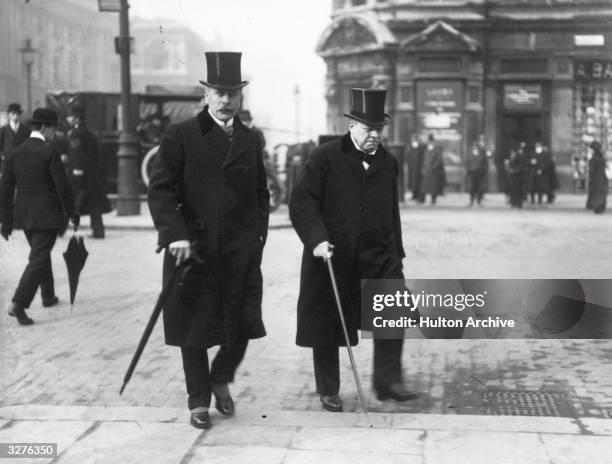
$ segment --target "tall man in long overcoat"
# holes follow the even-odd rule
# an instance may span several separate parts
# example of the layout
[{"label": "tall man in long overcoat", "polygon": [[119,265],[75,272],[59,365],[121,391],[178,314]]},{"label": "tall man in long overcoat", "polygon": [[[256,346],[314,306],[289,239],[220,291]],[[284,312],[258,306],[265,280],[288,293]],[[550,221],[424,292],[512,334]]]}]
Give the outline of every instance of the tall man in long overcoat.
[{"label": "tall man in long overcoat", "polygon": [[489,163],[488,159],[490,155],[482,137],[479,141],[473,145],[471,153],[466,160],[466,179],[467,189],[470,194],[470,206],[473,206],[475,200],[479,206],[487,190],[488,184]]},{"label": "tall man in long overcoat", "polygon": [[90,224],[92,231],[92,238],[102,239],[106,236],[102,217],[102,213],[110,211],[110,206],[106,197],[101,163],[96,136],[85,124],[83,108],[74,105],[69,108],[67,121],[71,127],[68,133],[68,155],[71,172],[71,177],[77,208],[81,215],[88,214],[90,218]]},{"label": "tall man in long overcoat", "polygon": [[[246,351],[248,340],[266,336],[261,314],[262,292],[261,257],[267,234],[269,199],[260,141],[256,135],[235,117],[240,107],[242,88],[248,83],[241,80],[240,53],[206,52],[208,80],[204,82],[206,107],[195,117],[169,127],[162,138],[161,146],[152,166],[148,198],[152,216],[159,234],[158,246],[166,249],[164,260],[164,283],[168,282],[176,267],[180,269],[191,262],[191,267],[170,294],[163,310],[165,344],[181,347],[192,426],[202,428],[210,427],[209,407],[212,393],[216,400],[216,407],[222,414],[230,416],[234,413],[234,404],[227,385],[233,381],[235,372]],[[221,346],[209,370],[207,348]]]},{"label": "tall man in long overcoat", "polygon": [[22,110],[20,104],[16,103],[12,103],[7,106],[8,122],[5,126],[0,127],[0,175],[1,173],[5,158],[15,148],[29,138],[31,130],[29,126],[21,121]]},{"label": "tall man in long overcoat", "polygon": [[50,255],[59,231],[65,230],[69,219],[78,226],[79,219],[76,214],[72,193],[59,155],[48,143],[54,136],[58,118],[56,111],[45,108],[39,108],[34,111],[31,122],[32,132],[28,139],[9,153],[5,161],[5,169],[0,180],[0,209],[2,226],[0,232],[7,241],[14,228],[23,229],[30,248],[28,262],[13,296],[9,315],[14,316],[21,325],[31,325],[34,321],[25,314],[40,285],[43,307],[54,306],[58,301],[54,289],[54,282]]},{"label": "tall man in long overcoat", "polygon": [[[402,243],[398,199],[398,162],[380,143],[382,132],[390,117],[384,113],[385,89],[352,89],[353,102],[350,113],[345,114],[349,119],[349,132],[340,138],[321,145],[311,153],[297,181],[290,203],[290,216],[295,229],[304,245],[297,315],[297,346],[312,347],[316,385],[324,409],[335,412],[342,411],[343,405],[339,395],[339,346],[346,345],[327,268],[323,258],[329,257],[333,246],[333,260],[351,346],[357,344],[360,325],[360,279],[403,279],[402,259],[405,255]],[[374,387],[380,400],[391,399],[403,401],[415,398],[416,394],[405,389],[401,381],[401,358],[403,339],[374,339]]]}]

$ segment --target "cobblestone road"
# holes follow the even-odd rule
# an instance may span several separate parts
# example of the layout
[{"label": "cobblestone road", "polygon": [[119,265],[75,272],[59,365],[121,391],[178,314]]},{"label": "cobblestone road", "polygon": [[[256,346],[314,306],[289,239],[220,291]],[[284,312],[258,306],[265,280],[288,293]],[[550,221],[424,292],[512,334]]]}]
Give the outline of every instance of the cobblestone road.
[{"label": "cobblestone road", "polygon": [[[160,289],[161,257],[153,253],[156,237],[153,231],[110,231],[105,241],[86,241],[91,254],[83,274],[74,310],[67,305],[67,279],[61,255],[68,238],[60,239],[53,255],[57,291],[63,304],[51,309],[42,309],[38,295],[28,313],[37,322],[31,327],[20,327],[4,311],[0,316],[1,406],[20,404],[185,407],[186,401],[179,351],[163,344],[161,321],[156,328],[136,372],[123,397],[117,396],[123,375]],[[609,257],[612,246],[612,215],[598,216],[581,211],[513,211],[502,209],[441,209],[411,206],[402,210],[406,251],[405,272],[407,278],[608,278],[612,275]],[[363,340],[355,351],[371,410],[384,412],[483,413],[477,395],[488,389],[512,389],[560,392],[566,394],[578,415],[606,417],[612,409],[612,372],[609,367],[612,353],[612,340],[406,340],[404,355],[404,376],[409,384],[425,392],[420,400],[403,406],[378,402],[369,390],[371,365],[371,342]],[[314,390],[310,351],[294,346],[296,306],[301,246],[292,229],[271,230],[264,256],[264,317],[269,336],[252,342],[232,388],[238,404],[256,401],[276,409],[320,410],[320,404]],[[23,234],[15,233],[10,243],[0,242],[0,306],[6,308],[26,259],[27,247]],[[357,397],[347,357],[343,352],[341,393],[349,410],[357,409]]]}]

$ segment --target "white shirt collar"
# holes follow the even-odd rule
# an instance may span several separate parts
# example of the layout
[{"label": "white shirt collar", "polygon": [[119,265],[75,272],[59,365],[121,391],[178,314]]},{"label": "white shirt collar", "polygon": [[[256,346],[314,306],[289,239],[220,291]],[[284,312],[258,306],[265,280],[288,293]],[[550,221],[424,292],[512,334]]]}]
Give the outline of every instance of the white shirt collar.
[{"label": "white shirt collar", "polygon": [[212,118],[221,128],[225,128],[232,127],[234,118],[233,117],[226,122],[224,122],[215,117],[212,113],[209,107],[208,112],[209,114]]},{"label": "white shirt collar", "polygon": [[31,135],[30,133],[30,138],[36,138],[42,140],[43,142],[46,140],[44,136],[40,131],[32,130]]},{"label": "white shirt collar", "polygon": [[14,133],[15,131],[15,134],[18,130],[20,125],[20,122],[14,123],[13,121],[9,121],[10,126]]}]

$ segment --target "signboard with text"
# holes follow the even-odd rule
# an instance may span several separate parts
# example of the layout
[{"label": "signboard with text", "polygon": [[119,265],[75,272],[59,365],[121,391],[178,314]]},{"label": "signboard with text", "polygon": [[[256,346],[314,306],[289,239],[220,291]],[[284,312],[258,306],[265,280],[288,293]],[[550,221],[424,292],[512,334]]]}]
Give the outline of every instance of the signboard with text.
[{"label": "signboard with text", "polygon": [[101,12],[120,12],[121,10],[121,0],[98,0],[98,5],[100,13]]},{"label": "signboard with text", "polygon": [[505,84],[503,93],[504,97],[504,109],[542,109],[542,86],[539,84]]},{"label": "signboard with text", "polygon": [[417,82],[417,98],[418,126],[419,133],[427,132],[429,134],[433,134],[436,140],[443,148],[446,162],[450,162],[461,159],[461,151],[463,132],[464,84],[460,81],[448,81],[428,80]]}]

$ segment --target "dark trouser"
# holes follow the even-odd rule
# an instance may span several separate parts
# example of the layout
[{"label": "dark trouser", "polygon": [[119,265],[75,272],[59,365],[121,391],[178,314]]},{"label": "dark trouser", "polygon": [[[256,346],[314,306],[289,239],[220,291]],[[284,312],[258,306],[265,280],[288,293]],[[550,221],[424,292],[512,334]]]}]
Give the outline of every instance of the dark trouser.
[{"label": "dark trouser", "polygon": [[[373,386],[375,390],[388,386],[394,383],[401,383],[401,356],[404,339],[374,339]],[[339,360],[339,346],[318,346],[313,348],[314,371],[317,391],[320,395],[329,396],[338,394],[340,385]]]},{"label": "dark trouser", "polygon": [[105,231],[101,212],[98,210],[90,211],[90,224],[92,231],[93,237],[98,238],[104,238],[105,234]]},{"label": "dark trouser", "polygon": [[41,296],[44,302],[55,297],[53,276],[50,255],[57,238],[57,230],[25,230],[24,232],[31,249],[28,260],[28,264],[24,270],[14,295],[12,301],[25,308],[29,307],[40,285],[41,290]]},{"label": "dark trouser", "polygon": [[200,407],[209,407],[211,400],[211,383],[219,384],[233,382],[235,371],[242,360],[246,351],[247,345],[245,342],[245,345],[230,347],[221,346],[212,363],[210,370],[209,369],[207,350],[203,348],[189,347],[181,347],[181,351],[187,391],[188,395],[188,407],[190,410]]}]

